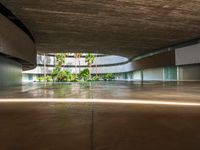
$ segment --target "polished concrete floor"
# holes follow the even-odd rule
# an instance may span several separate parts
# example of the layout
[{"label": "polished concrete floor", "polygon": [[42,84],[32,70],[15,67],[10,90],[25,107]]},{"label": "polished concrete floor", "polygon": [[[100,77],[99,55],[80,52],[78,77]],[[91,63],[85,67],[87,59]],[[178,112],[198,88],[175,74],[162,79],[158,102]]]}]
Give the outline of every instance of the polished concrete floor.
[{"label": "polished concrete floor", "polygon": [[35,83],[24,84],[19,86],[8,87],[0,90],[0,98],[72,98],[95,99],[93,98],[100,99],[135,99],[156,100],[165,100],[188,101],[200,101],[200,96],[199,94],[200,90],[200,82],[144,82],[142,85],[140,82],[116,81],[108,82],[104,82],[98,81],[100,82],[84,83],[57,83],[53,84]]},{"label": "polished concrete floor", "polygon": [[[200,129],[200,82],[146,82],[142,85],[138,82],[124,82],[110,82],[59,84],[25,84],[21,86],[11,87],[5,89],[1,89],[0,96],[0,150],[95,150],[188,150],[196,150],[200,149]],[[175,102],[171,104],[163,103],[152,104],[148,103],[128,103],[133,100],[164,102]],[[83,100],[83,102],[76,102],[70,101],[56,102],[59,98],[66,99],[70,98]],[[33,100],[36,99],[56,98],[54,102],[37,102]],[[96,103],[94,99],[109,100],[109,103]],[[2,100],[13,100],[15,99],[23,99],[23,102],[6,102]],[[126,103],[112,103],[112,100],[123,100],[128,102]],[[91,99],[94,101],[85,102],[84,99]]]}]

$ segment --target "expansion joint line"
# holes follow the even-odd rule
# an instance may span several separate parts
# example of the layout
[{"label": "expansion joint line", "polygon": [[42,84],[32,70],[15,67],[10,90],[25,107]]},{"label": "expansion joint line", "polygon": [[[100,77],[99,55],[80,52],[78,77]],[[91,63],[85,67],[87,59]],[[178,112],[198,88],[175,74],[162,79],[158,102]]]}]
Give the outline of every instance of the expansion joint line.
[{"label": "expansion joint line", "polygon": [[[94,103],[92,100],[91,105],[91,127],[90,134],[91,148],[89,149],[94,150]],[[92,94],[92,98],[93,100],[93,96]]]}]

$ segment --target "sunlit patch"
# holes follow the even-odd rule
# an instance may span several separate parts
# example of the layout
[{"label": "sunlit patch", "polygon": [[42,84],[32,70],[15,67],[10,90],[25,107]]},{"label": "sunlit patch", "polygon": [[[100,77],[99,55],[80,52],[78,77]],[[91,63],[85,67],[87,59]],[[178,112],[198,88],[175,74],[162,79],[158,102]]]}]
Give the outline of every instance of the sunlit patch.
[{"label": "sunlit patch", "polygon": [[55,103],[89,103],[111,103],[122,104],[135,104],[152,105],[167,105],[184,106],[200,106],[200,103],[196,102],[186,102],[168,101],[150,100],[131,100],[113,99],[56,99],[58,98],[50,99],[45,98],[43,99],[30,99],[26,98],[28,99],[0,99],[0,103],[10,103],[12,102],[21,103],[19,102],[24,103],[42,102]]}]

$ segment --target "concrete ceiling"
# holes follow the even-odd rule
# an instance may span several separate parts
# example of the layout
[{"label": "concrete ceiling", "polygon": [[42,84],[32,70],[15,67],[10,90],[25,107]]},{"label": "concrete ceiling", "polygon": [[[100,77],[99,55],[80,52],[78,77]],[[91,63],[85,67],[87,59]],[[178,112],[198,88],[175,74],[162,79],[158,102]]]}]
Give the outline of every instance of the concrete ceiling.
[{"label": "concrete ceiling", "polygon": [[13,12],[27,27],[33,35],[35,39],[37,50],[40,52],[71,52],[88,51],[111,54],[117,54],[132,57],[138,55],[175,44],[183,42],[200,37],[200,0],[0,0],[0,2]]}]

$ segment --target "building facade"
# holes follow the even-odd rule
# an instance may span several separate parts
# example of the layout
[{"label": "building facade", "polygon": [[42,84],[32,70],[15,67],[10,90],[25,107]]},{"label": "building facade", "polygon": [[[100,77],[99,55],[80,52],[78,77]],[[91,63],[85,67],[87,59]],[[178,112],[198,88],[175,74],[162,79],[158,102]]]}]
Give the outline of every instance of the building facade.
[{"label": "building facade", "polygon": [[[200,44],[198,43],[181,46],[180,45],[174,48],[165,49],[142,55],[138,57],[132,58],[128,58],[120,56],[113,55],[95,54],[95,60],[90,70],[93,75],[99,74],[99,76],[103,75],[107,73],[114,73],[116,77],[116,80],[123,80],[134,81],[141,80],[148,81],[152,80],[159,81],[189,81],[200,80]],[[37,66],[35,69],[23,72],[23,81],[37,81],[37,77],[43,75],[46,71],[46,74],[51,74],[52,70],[54,69],[56,60],[55,59],[55,54],[49,54],[44,55],[40,54],[37,55]],[[82,70],[89,67],[85,61],[85,54],[82,55],[80,59],[75,58],[73,53],[66,56],[65,60],[65,64],[63,65],[63,69],[78,74]],[[43,65],[46,64],[46,66]]]}]

